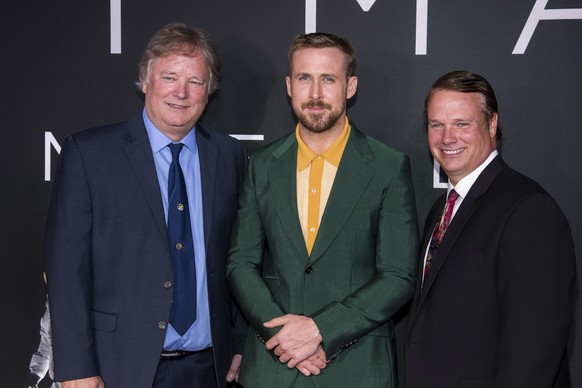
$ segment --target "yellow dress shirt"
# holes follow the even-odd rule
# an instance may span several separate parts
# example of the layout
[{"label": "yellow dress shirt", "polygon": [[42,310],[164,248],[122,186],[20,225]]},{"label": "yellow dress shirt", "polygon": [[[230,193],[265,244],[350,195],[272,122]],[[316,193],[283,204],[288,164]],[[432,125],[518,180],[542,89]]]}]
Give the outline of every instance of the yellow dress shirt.
[{"label": "yellow dress shirt", "polygon": [[340,135],[328,149],[319,155],[314,152],[303,142],[299,133],[299,124],[296,129],[296,137],[298,142],[297,165],[297,203],[300,221],[308,252],[310,255],[318,232],[322,216],[330,194],[339,164],[348,140],[351,128],[347,119],[344,128]]}]

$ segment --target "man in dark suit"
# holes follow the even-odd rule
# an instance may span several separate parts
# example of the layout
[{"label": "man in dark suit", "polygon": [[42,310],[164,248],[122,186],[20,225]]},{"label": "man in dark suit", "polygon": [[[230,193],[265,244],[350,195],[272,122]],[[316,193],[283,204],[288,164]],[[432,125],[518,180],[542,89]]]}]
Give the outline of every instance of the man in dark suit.
[{"label": "man in dark suit", "polygon": [[569,386],[566,349],[573,304],[575,261],[571,233],[567,220],[554,200],[535,182],[508,167],[497,151],[501,140],[496,97],[489,83],[482,76],[466,71],[456,71],[443,76],[433,85],[425,104],[428,127],[428,141],[431,152],[449,178],[448,193],[437,201],[427,217],[422,245],[419,278],[408,319],[406,356],[407,388],[495,387],[500,388],[544,388]]},{"label": "man in dark suit", "polygon": [[[140,85],[145,97],[145,108],[141,114],[125,122],[82,131],[69,137],[63,147],[48,218],[46,262],[53,331],[55,376],[65,387],[224,387],[236,377],[247,328],[231,299],[224,272],[228,243],[246,158],[242,145],[232,137],[197,123],[210,95],[217,87],[220,65],[214,46],[204,31],[174,22],[158,31],[149,42],[140,64]],[[190,221],[182,225],[192,231],[184,235],[184,243],[168,243],[167,218],[170,211],[180,211]],[[170,312],[177,299],[176,289],[186,283],[192,287],[181,309],[192,314],[186,325],[174,323]],[[188,199],[169,209],[168,179],[180,170]],[[189,264],[195,271],[181,283],[181,263]],[[182,263],[174,262],[172,251],[183,251]],[[179,150],[173,161],[171,147]]]},{"label": "man in dark suit", "polygon": [[240,205],[233,230],[227,273],[233,292],[252,327],[245,347],[240,376],[243,385],[249,387],[347,387],[396,388],[393,317],[412,295],[415,276],[418,235],[414,197],[408,157],[361,133],[346,117],[346,101],[356,93],[355,51],[345,39],[326,33],[313,33],[296,37],[289,50],[289,74],[286,79],[287,91],[299,122],[295,132],[253,153],[241,192]]}]

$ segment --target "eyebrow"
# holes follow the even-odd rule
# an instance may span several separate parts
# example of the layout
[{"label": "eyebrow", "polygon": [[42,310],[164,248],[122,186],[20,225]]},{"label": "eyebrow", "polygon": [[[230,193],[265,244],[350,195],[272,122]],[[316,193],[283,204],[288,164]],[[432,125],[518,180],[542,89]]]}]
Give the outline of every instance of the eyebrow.
[{"label": "eyebrow", "polygon": [[[332,73],[324,73],[319,75],[319,78],[325,77],[338,78],[339,78],[338,76]],[[295,77],[306,76],[314,77],[313,76],[313,74],[306,72],[300,72],[295,74]]]},{"label": "eyebrow", "polygon": [[[189,80],[194,79],[204,82],[205,82],[209,81],[207,77],[200,77],[195,75],[195,76],[190,77],[188,78]],[[179,75],[179,73],[175,71],[161,71],[160,74],[163,75]]]}]

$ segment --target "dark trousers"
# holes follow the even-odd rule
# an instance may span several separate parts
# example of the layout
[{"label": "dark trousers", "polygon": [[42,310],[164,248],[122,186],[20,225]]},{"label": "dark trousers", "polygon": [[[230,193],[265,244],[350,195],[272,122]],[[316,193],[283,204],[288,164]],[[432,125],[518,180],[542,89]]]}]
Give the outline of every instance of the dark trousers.
[{"label": "dark trousers", "polygon": [[210,348],[176,359],[160,360],[156,373],[152,388],[217,388],[212,349]]}]

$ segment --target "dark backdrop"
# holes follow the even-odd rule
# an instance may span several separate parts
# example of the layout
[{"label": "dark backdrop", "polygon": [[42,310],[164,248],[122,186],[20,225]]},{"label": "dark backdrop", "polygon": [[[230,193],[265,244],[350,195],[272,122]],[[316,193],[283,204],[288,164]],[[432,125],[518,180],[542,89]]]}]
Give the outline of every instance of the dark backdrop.
[{"label": "dark backdrop", "polygon": [[[221,89],[211,101],[202,120],[231,134],[264,135],[264,140],[245,141],[249,151],[294,129],[294,121],[285,91],[286,49],[294,35],[315,29],[345,36],[352,41],[358,52],[359,89],[348,113],[361,129],[411,156],[421,225],[431,203],[443,190],[433,183],[433,165],[427,149],[423,117],[423,101],[428,88],[442,73],[457,69],[470,69],[487,77],[497,92],[505,141],[503,156],[513,167],[539,181],[554,196],[570,219],[580,263],[582,248],[581,174],[582,66],[582,0],[560,0],[486,1],[372,0],[240,1],[64,0],[57,2],[22,0],[2,3],[0,10],[0,92],[1,195],[0,296],[4,325],[0,335],[1,386],[20,387],[30,359],[39,342],[39,320],[44,311],[43,256],[44,225],[59,146],[67,135],[80,129],[125,119],[141,110],[142,98],[133,84],[137,77],[137,63],[151,34],[168,22],[177,20],[206,28],[217,43],[224,67]],[[582,339],[573,336],[572,375],[576,387],[582,387]],[[521,54],[512,54],[531,13],[532,28]],[[120,47],[110,44],[119,37]]]}]

